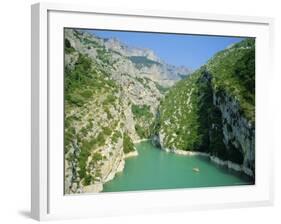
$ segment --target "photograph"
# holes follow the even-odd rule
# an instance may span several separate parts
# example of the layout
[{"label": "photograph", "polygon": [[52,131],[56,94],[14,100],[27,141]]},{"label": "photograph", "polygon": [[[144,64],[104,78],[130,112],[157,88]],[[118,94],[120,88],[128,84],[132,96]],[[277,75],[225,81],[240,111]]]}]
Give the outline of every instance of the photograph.
[{"label": "photograph", "polygon": [[255,37],[210,35],[181,33],[167,33],[120,30],[85,29],[65,26],[63,34],[64,68],[64,162],[64,195],[95,193],[186,189],[191,188],[217,187],[223,191],[226,186],[255,185],[255,76],[256,72],[255,59]]}]

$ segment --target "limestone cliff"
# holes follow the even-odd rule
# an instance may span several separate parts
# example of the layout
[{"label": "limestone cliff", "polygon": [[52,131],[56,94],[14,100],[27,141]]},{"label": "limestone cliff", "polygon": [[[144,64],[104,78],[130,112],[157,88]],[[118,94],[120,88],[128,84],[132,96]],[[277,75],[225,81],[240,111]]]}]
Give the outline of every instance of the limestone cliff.
[{"label": "limestone cliff", "polygon": [[65,194],[102,191],[104,183],[114,178],[115,174],[124,168],[125,158],[138,154],[132,142],[151,136],[159,103],[166,89],[163,85],[170,86],[181,78],[176,71],[183,73],[188,69],[172,67],[162,62],[151,50],[131,48],[114,39],[104,39],[85,31],[73,29],[65,29],[65,138]]}]

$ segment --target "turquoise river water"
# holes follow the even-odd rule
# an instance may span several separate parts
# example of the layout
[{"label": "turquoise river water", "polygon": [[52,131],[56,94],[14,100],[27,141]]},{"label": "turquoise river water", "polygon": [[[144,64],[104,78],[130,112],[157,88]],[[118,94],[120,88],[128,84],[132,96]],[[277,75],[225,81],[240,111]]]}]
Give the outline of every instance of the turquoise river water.
[{"label": "turquoise river water", "polygon": [[[200,156],[189,156],[179,155],[172,153],[168,153],[152,145],[151,141],[147,141],[136,144],[139,155],[137,156],[126,159],[126,163],[123,172],[117,174],[113,180],[106,183],[104,186],[103,192],[131,191],[142,190],[165,189],[187,188],[204,187],[227,186],[252,184],[251,180],[245,175],[214,164],[208,158]],[[194,168],[199,170],[199,172],[194,171]]]}]

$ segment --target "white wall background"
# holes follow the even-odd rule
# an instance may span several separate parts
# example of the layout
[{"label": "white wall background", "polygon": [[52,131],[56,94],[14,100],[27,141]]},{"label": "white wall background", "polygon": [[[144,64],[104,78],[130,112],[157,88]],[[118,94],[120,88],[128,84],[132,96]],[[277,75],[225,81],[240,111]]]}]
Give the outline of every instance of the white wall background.
[{"label": "white wall background", "polygon": [[[7,0],[1,1],[0,12],[0,105],[0,223],[30,223],[35,222],[29,218],[30,199],[30,4],[37,2],[30,0]],[[182,213],[160,214],[141,216],[134,216],[110,218],[101,218],[97,220],[79,220],[80,223],[128,223],[173,223],[177,222],[186,223],[236,223],[281,223],[281,199],[280,195],[281,183],[281,149],[279,139],[281,122],[279,117],[281,101],[281,84],[279,63],[280,59],[281,21],[281,8],[278,4],[279,0],[234,0],[230,1],[222,0],[153,0],[101,0],[78,0],[80,1],[70,0],[68,2],[82,4],[89,4],[111,8],[118,7],[142,9],[177,10],[186,11],[231,14],[275,17],[276,21],[275,32],[275,76],[270,94],[271,102],[274,107],[272,111],[276,123],[272,124],[272,139],[275,143],[275,206],[269,207],[197,211]],[[64,221],[58,223],[74,223],[79,221]],[[67,2],[58,0],[56,2]]]}]

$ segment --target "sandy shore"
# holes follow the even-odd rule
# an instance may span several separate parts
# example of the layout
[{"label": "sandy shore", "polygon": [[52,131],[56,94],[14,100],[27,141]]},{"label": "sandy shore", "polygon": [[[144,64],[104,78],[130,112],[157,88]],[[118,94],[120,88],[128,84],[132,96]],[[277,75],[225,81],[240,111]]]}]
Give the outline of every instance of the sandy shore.
[{"label": "sandy shore", "polygon": [[128,154],[124,154],[124,159],[130,158],[131,157],[138,156],[138,152],[136,149],[135,151],[127,153]]},{"label": "sandy shore", "polygon": [[134,145],[135,144],[142,142],[152,140],[150,139],[141,139],[133,141]]}]

